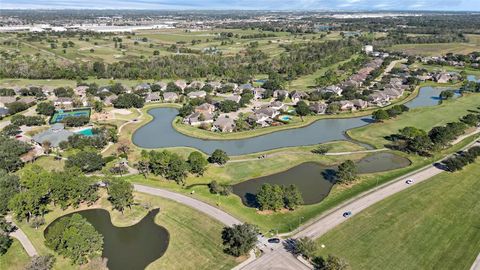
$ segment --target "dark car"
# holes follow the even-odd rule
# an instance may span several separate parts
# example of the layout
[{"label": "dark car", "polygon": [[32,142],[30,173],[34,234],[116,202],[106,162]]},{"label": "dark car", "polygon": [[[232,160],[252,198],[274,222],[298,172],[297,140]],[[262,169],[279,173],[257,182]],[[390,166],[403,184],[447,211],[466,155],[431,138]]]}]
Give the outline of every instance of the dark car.
[{"label": "dark car", "polygon": [[268,238],[268,243],[280,243],[281,240],[278,238],[270,238],[269,240]]},{"label": "dark car", "polygon": [[346,218],[351,216],[352,214],[352,212],[350,211],[345,212],[343,213],[343,217],[345,217]]}]

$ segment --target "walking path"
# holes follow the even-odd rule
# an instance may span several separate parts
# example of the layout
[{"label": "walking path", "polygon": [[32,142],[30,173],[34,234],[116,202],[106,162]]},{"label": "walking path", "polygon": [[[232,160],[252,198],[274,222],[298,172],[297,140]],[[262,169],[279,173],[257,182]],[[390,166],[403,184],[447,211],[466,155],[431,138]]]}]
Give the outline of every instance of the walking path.
[{"label": "walking path", "polygon": [[158,188],[155,188],[138,184],[134,184],[134,189],[139,192],[146,193],[151,195],[163,197],[191,207],[208,215],[228,226],[231,226],[235,224],[241,224],[242,222],[237,219],[229,214],[219,209],[199,200],[177,193]]},{"label": "walking path", "polygon": [[31,242],[23,231],[17,226],[15,224],[10,216],[7,216],[6,219],[7,221],[12,222],[12,224],[16,226],[18,228],[13,232],[9,234],[9,235],[15,238],[20,242],[27,253],[30,257],[32,257],[38,255],[37,251]]}]

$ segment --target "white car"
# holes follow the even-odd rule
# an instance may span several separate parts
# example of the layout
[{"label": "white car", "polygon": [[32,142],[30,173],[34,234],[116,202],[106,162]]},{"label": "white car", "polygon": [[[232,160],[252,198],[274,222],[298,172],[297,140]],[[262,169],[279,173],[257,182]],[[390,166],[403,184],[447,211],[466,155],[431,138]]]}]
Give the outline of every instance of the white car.
[{"label": "white car", "polygon": [[406,182],[406,184],[411,184],[415,182],[411,179],[407,179]]}]

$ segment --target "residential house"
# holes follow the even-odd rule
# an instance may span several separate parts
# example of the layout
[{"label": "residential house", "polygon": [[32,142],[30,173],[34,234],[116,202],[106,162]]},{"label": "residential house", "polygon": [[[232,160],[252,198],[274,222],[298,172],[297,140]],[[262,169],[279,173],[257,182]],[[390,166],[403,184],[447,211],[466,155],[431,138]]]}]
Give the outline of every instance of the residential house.
[{"label": "residential house", "polygon": [[106,96],[103,101],[103,103],[107,106],[112,106],[114,101],[119,97],[115,94],[111,94],[111,95]]},{"label": "residential house", "polygon": [[276,98],[278,98],[282,96],[284,97],[288,97],[289,96],[289,92],[286,90],[275,90],[273,93],[273,97]]},{"label": "residential house", "polygon": [[314,103],[309,106],[309,107],[311,111],[317,114],[325,114],[327,108],[327,104],[323,103]]},{"label": "residential house", "polygon": [[286,106],[283,102],[277,101],[273,101],[275,102],[272,102],[268,105],[267,106],[275,110],[279,111],[286,110],[288,106]]},{"label": "residential house", "polygon": [[145,102],[149,103],[152,102],[159,102],[161,101],[161,97],[159,93],[157,92],[151,92],[153,93],[149,93],[145,98]]},{"label": "residential house", "polygon": [[179,97],[177,93],[173,92],[165,92],[163,95],[164,102],[175,102]]},{"label": "residential house", "polygon": [[202,98],[206,96],[206,92],[202,90],[200,91],[194,91],[187,94],[188,97],[192,99],[197,98]]},{"label": "residential house", "polygon": [[165,91],[167,87],[167,83],[159,81],[160,82],[155,82],[154,84],[159,86],[161,91]]},{"label": "residential house", "polygon": [[332,93],[338,96],[341,96],[343,89],[336,85],[330,85],[321,90],[322,93]]},{"label": "residential house", "polygon": [[235,128],[236,127],[234,119],[224,116],[220,116],[214,121],[213,126],[216,129],[222,132],[232,132]]},{"label": "residential house", "polygon": [[137,91],[149,91],[151,88],[150,84],[146,83],[142,83],[138,85],[137,85],[134,90]]},{"label": "residential house", "polygon": [[355,99],[357,100],[353,100],[352,102],[356,109],[364,109],[368,107],[368,102],[364,100],[360,99]]},{"label": "residential house", "polygon": [[257,87],[252,90],[254,97],[254,99],[262,99],[266,90],[266,89],[259,87]]},{"label": "residential house", "polygon": [[206,84],[204,82],[198,81],[192,81],[189,85],[188,87],[198,89],[204,88],[202,87]]},{"label": "residential house", "polygon": [[102,86],[98,88],[97,93],[98,94],[105,94],[110,92],[110,87],[108,86]]},{"label": "residential house", "polygon": [[237,95],[232,95],[225,98],[225,100],[228,100],[233,101],[237,103],[239,103],[241,99],[241,96]]},{"label": "residential house", "polygon": [[213,114],[207,113],[197,112],[195,112],[191,114],[184,119],[184,123],[189,124],[193,126],[197,126],[202,124],[206,124],[213,123]]},{"label": "residential house", "polygon": [[450,73],[442,72],[440,73],[436,74],[435,73],[434,78],[437,83],[448,83],[450,81],[451,77]]},{"label": "residential house", "polygon": [[375,92],[369,95],[368,97],[368,101],[373,105],[379,106],[381,107],[385,106],[389,104],[390,97],[381,91],[375,91]]},{"label": "residential house", "polygon": [[248,121],[252,123],[256,123],[261,125],[263,127],[269,126],[273,121],[268,115],[262,113],[258,113],[256,112],[248,116]]},{"label": "residential house", "polygon": [[208,82],[207,84],[211,86],[214,90],[218,89],[222,87],[222,83],[217,81],[212,81],[214,82]]},{"label": "residential house", "polygon": [[7,104],[14,102],[17,100],[15,96],[0,96],[0,107],[6,107]]},{"label": "residential house", "polygon": [[183,90],[187,87],[187,83],[183,80],[178,80],[173,83],[178,87]]},{"label": "residential house", "polygon": [[36,102],[36,98],[31,96],[24,96],[26,97],[22,97],[17,100],[19,102],[25,103],[27,104],[31,104]]},{"label": "residential house", "polygon": [[273,119],[275,117],[281,113],[277,110],[273,108],[269,107],[263,107],[255,111],[255,114],[260,114],[267,115],[268,117]]},{"label": "residential house", "polygon": [[57,107],[64,107],[73,106],[73,102],[72,98],[66,97],[58,97],[54,102],[54,106]]},{"label": "residential house", "polygon": [[404,91],[402,88],[397,89],[395,88],[391,88],[391,87],[383,90],[383,93],[389,97],[389,99],[395,99],[399,98],[403,95]]},{"label": "residential house", "polygon": [[211,104],[207,103],[204,103],[194,108],[194,111],[199,113],[208,114],[213,114],[213,113],[215,110],[215,106]]},{"label": "residential house", "polygon": [[70,136],[74,135],[74,133],[70,131],[64,129],[64,125],[61,123],[57,123],[53,125],[49,128],[49,129],[43,132],[37,134],[32,137],[33,141],[40,145],[41,145],[46,141],[50,142],[51,146],[54,147],[58,147],[61,141],[67,141]]},{"label": "residential house", "polygon": [[294,91],[291,95],[291,99],[294,104],[298,103],[300,100],[308,98],[308,94],[307,94],[304,92],[298,91]]},{"label": "residential house", "polygon": [[243,84],[239,86],[238,85],[238,89],[237,87],[238,91],[240,91],[241,94],[243,91],[244,90],[253,90],[254,88],[251,84],[247,83],[248,84]]},{"label": "residential house", "polygon": [[74,90],[75,95],[79,96],[81,98],[85,97],[87,92],[87,88],[88,90],[89,86],[77,86]]},{"label": "residential house", "polygon": [[340,105],[340,110],[345,111],[350,110],[354,110],[356,109],[354,103],[352,101],[346,100],[342,100],[337,103]]}]

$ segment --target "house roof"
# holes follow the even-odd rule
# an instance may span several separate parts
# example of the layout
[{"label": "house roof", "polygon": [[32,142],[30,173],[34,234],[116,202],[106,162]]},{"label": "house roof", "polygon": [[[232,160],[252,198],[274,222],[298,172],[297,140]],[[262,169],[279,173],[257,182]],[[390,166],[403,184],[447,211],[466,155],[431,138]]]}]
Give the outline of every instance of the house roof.
[{"label": "house roof", "polygon": [[233,119],[232,118],[228,118],[224,116],[220,116],[214,123],[215,126],[223,130],[232,129],[235,127],[235,123]]},{"label": "house roof", "polygon": [[178,97],[177,93],[173,92],[165,92],[163,95],[164,99],[167,100],[173,99],[177,99]]},{"label": "house roof", "polygon": [[49,129],[33,136],[33,140],[40,144],[41,144],[46,141],[49,141],[53,147],[58,147],[60,142],[65,141],[67,141],[70,136],[74,135],[74,133],[70,131],[64,129],[64,128],[63,124],[59,123],[53,125],[51,125],[53,126]]}]

